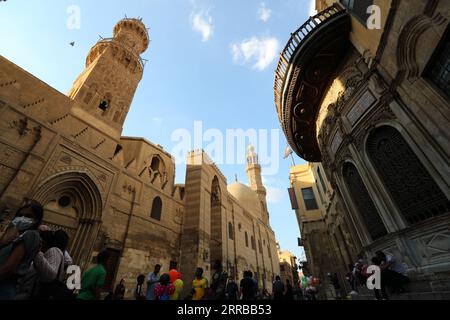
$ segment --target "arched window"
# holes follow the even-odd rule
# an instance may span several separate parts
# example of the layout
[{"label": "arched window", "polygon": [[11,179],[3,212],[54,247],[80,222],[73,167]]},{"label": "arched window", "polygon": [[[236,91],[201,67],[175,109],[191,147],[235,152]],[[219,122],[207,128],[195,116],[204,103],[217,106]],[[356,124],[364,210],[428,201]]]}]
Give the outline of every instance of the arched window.
[{"label": "arched window", "polygon": [[160,167],[160,165],[161,161],[159,157],[155,156],[156,157],[153,157],[151,164],[151,169],[154,171],[159,171]]},{"label": "arched window", "polygon": [[367,142],[367,152],[383,183],[397,205],[401,213],[409,224],[413,224],[446,213],[450,211],[450,203],[444,194],[411,148],[402,136],[399,131],[390,126],[383,126],[374,130],[369,136]]},{"label": "arched window", "polygon": [[158,220],[161,220],[162,206],[162,201],[160,197],[156,197],[153,202],[152,208],[151,211],[151,218]]},{"label": "arched window", "polygon": [[249,247],[248,236],[247,232],[245,232],[245,241],[246,247]]},{"label": "arched window", "polygon": [[234,239],[233,230],[233,226],[231,222],[229,222],[228,227],[228,235],[230,240],[233,240]]},{"label": "arched window", "polygon": [[387,234],[386,229],[376,208],[356,168],[352,163],[346,162],[343,167],[343,176],[351,197],[372,239],[375,240]]}]

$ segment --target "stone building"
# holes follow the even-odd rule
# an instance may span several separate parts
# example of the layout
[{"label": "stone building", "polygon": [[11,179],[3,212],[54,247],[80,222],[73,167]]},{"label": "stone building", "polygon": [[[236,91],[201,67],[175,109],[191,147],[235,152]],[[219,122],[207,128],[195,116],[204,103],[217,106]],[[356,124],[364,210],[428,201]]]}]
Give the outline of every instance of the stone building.
[{"label": "stone building", "polygon": [[116,24],[112,38],[102,40],[93,46],[86,59],[86,67],[75,82],[68,95],[64,95],[6,59],[0,56],[0,187],[0,237],[4,234],[16,208],[26,199],[35,199],[45,206],[44,223],[55,229],[65,229],[70,236],[70,252],[76,263],[84,270],[91,264],[97,252],[107,250],[111,253],[106,289],[110,289],[118,280],[124,278],[128,289],[134,286],[137,275],[152,271],[155,264],[162,263],[162,272],[176,266],[183,274],[188,285],[192,279],[196,267],[204,267],[206,276],[210,276],[212,260],[219,259],[230,274],[241,277],[243,271],[249,269],[257,275],[261,288],[267,287],[279,270],[275,236],[270,226],[266,200],[266,192],[261,180],[261,169],[254,149],[249,147],[247,172],[251,187],[236,182],[228,185],[225,177],[203,151],[193,151],[188,157],[185,185],[175,185],[175,160],[161,147],[142,138],[122,137],[122,128],[144,70],[144,65],[140,56],[150,44],[148,31],[142,21],[135,19],[124,19]]},{"label": "stone building", "polygon": [[280,277],[282,282],[286,285],[286,280],[290,281],[291,285],[296,286],[299,281],[299,276],[298,271],[299,271],[297,263],[297,259],[293,253],[289,251],[279,250],[278,254],[280,267]]},{"label": "stone building", "polygon": [[[319,0],[315,2],[319,13],[304,23],[291,37],[281,56],[275,78],[275,99],[280,123],[291,146],[298,155],[309,162],[322,162],[323,168],[335,194],[338,220],[349,222],[342,224],[342,238],[349,239],[360,256],[370,260],[376,250],[381,250],[394,255],[407,267],[409,275],[419,291],[441,291],[450,289],[450,140],[450,53],[450,2],[433,0],[409,1],[395,0],[337,1]],[[338,236],[337,243],[345,258],[345,244]],[[334,227],[324,224],[328,232],[333,232]],[[370,8],[371,15],[366,13],[369,5],[376,5]],[[319,257],[321,252],[311,252]],[[376,27],[377,17],[381,25]]]},{"label": "stone building", "polygon": [[[301,235],[301,243],[304,249],[307,261],[307,268],[306,273],[319,278],[322,284],[327,284],[323,289],[327,290],[329,283],[328,273],[339,273],[341,284],[348,287],[345,275],[348,271],[347,264],[352,264],[359,253],[354,245],[349,232],[351,223],[348,219],[348,215],[344,214],[345,210],[342,206],[342,201],[337,193],[332,187],[325,174],[321,163],[308,163],[291,167],[290,178],[290,193],[292,206],[295,211]],[[326,294],[332,295],[332,291],[325,291]]]}]

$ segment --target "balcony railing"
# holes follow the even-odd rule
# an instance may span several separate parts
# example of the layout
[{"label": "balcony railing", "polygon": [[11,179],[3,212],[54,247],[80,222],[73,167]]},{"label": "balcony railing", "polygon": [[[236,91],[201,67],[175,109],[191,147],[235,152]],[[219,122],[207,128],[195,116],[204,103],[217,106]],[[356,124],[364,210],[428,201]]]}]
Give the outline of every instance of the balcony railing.
[{"label": "balcony railing", "polygon": [[145,67],[145,60],[131,52],[129,48],[128,48],[123,44],[116,39],[114,38],[101,38],[101,40],[96,43],[99,44],[105,43],[105,44],[113,42],[117,45],[123,48],[128,52],[134,56],[140,63],[142,69],[146,68]]},{"label": "balcony railing", "polygon": [[280,59],[275,74],[275,82],[274,86],[275,102],[277,109],[281,116],[282,112],[281,107],[282,93],[288,70],[296,51],[310,34],[321,25],[337,15],[345,14],[347,11],[343,6],[338,3],[336,3],[316,15],[311,17],[298,29],[292,34],[285,48],[280,55]]}]

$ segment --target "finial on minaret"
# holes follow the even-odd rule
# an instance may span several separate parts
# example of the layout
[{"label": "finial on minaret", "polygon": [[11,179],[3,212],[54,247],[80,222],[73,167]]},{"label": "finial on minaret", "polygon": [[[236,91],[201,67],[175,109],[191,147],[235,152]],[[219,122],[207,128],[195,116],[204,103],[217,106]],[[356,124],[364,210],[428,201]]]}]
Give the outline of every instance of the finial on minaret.
[{"label": "finial on minaret", "polygon": [[253,145],[251,143],[248,147],[247,157],[247,161],[248,165],[254,165],[259,164],[259,161],[258,156]]},{"label": "finial on minaret", "polygon": [[235,174],[235,182],[238,182],[238,176],[239,175]]}]

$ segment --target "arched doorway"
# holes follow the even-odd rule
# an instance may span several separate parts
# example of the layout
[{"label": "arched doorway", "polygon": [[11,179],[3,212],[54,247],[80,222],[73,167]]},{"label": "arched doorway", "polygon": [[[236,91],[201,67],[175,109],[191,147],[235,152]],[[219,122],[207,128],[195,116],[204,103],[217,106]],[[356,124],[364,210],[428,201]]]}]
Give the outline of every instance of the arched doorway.
[{"label": "arched doorway", "polygon": [[75,263],[83,268],[90,262],[89,260],[100,229],[102,212],[103,207],[100,193],[95,183],[86,173],[78,172],[66,172],[54,176],[48,179],[35,189],[32,198],[41,203],[44,207],[44,216],[43,223],[54,229],[63,229],[70,235],[70,244],[69,251]]}]

